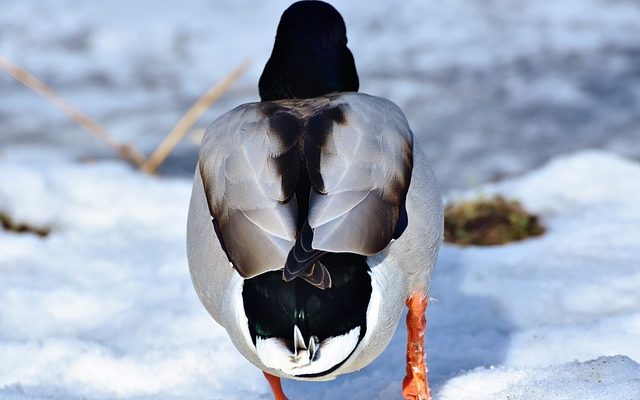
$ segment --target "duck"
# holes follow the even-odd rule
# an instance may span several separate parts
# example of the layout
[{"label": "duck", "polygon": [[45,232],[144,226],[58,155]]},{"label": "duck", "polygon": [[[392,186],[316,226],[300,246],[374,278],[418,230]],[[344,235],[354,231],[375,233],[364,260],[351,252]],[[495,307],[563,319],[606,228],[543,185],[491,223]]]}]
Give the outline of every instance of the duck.
[{"label": "duck", "polygon": [[207,129],[201,143],[189,209],[187,227],[187,257],[192,281],[199,299],[215,321],[225,328],[236,349],[253,365],[262,370],[276,400],[286,400],[280,378],[308,381],[330,380],[361,369],[375,360],[390,343],[406,306],[407,342],[406,374],[400,391],[405,399],[430,399],[424,343],[430,280],[443,235],[443,205],[437,182],[428,160],[414,143],[414,136],[401,109],[389,100],[360,92],[354,57],[347,45],[346,25],[341,15],[330,3],[307,0],[296,2],[284,11],[277,28],[274,46],[257,85],[261,101],[244,104],[218,117]]}]

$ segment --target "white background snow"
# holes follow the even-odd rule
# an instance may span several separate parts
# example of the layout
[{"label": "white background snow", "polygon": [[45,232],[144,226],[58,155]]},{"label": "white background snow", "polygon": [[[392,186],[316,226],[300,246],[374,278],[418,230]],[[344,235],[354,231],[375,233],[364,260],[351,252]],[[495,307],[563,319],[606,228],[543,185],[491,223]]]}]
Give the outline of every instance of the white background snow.
[{"label": "white background snow", "polygon": [[[505,246],[483,248],[444,246],[434,274],[428,318],[427,348],[431,382],[436,400],[481,399],[640,399],[640,165],[632,158],[640,156],[640,46],[640,3],[628,0],[498,1],[417,1],[334,2],[347,21],[351,48],[359,67],[363,91],[391,98],[404,109],[450,200],[502,192],[540,215],[548,230],[545,236]],[[0,209],[18,221],[52,227],[48,238],[0,231],[0,399],[268,399],[272,397],[260,372],[244,360],[198,302],[189,277],[185,253],[185,225],[196,146],[186,141],[165,168],[165,177],[150,178],[109,157],[109,153],[47,103],[0,72]],[[248,55],[254,58],[252,69],[203,120],[202,127],[231,106],[257,98],[256,81],[269,51],[279,16],[288,1],[190,1],[179,4],[117,1],[95,3],[66,0],[24,2],[0,0],[0,54],[30,69],[121,138],[149,152],[196,97]],[[386,352],[365,370],[327,383],[283,382],[290,399],[398,399],[404,370],[405,329],[401,326]],[[94,163],[80,160],[88,156],[103,159]],[[507,175],[500,182],[478,184]]]}]

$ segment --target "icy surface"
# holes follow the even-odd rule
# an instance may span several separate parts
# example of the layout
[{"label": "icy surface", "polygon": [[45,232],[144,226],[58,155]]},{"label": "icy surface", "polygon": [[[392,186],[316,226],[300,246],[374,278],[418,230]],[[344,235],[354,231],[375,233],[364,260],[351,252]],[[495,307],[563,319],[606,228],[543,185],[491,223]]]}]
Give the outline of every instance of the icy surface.
[{"label": "icy surface", "polygon": [[[185,225],[191,182],[186,179],[150,178],[115,162],[71,163],[55,154],[12,151],[0,156],[0,210],[20,221],[52,227],[52,234],[46,238],[0,231],[0,399],[270,399],[270,393],[261,374],[238,354],[223,329],[212,321],[198,301],[190,281],[185,254]],[[608,153],[591,151],[558,158],[538,170],[511,181],[484,187],[474,194],[498,192],[522,200],[527,207],[541,215],[549,233],[541,237],[505,246],[486,248],[443,247],[434,277],[428,314],[427,350],[434,399],[597,399],[640,400],[640,260],[640,165]],[[325,383],[284,381],[285,391],[294,399],[398,399],[404,368],[405,330],[401,326],[388,349],[372,364],[360,372]],[[451,197],[470,196],[465,192]]]}]

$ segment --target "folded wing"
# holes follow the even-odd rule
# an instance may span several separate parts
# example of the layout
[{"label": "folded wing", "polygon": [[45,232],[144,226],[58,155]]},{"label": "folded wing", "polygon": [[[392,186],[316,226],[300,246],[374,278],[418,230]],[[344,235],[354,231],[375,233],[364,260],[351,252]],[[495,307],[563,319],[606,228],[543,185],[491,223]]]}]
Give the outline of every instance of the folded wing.
[{"label": "folded wing", "polygon": [[[331,132],[316,150],[320,153],[318,167],[322,182],[312,180],[314,188],[310,196],[308,221],[314,233],[311,248],[329,252],[347,252],[365,255],[372,255],[383,250],[394,237],[398,237],[406,225],[406,218],[404,205],[410,181],[413,162],[412,152],[413,138],[406,119],[397,106],[387,100],[362,94],[347,94],[337,98],[332,105],[341,111],[342,117],[336,118]],[[306,147],[304,153],[308,156],[309,151]],[[307,132],[312,138],[315,132]]]},{"label": "folded wing", "polygon": [[[293,147],[271,132],[270,123],[257,104],[248,104],[231,111],[214,122],[208,129],[201,147],[199,167],[209,208],[216,233],[229,259],[243,277],[251,277],[266,271],[281,269],[295,241],[296,236],[297,204],[294,198],[296,175],[299,163],[297,153],[291,163],[286,163]],[[290,130],[302,129],[293,120]],[[288,168],[282,168],[283,158]]]}]

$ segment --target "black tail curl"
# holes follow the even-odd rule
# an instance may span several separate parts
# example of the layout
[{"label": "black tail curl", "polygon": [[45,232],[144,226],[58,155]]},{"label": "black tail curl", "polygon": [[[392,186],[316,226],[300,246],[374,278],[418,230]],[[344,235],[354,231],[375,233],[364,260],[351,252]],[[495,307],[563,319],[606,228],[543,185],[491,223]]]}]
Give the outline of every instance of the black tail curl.
[{"label": "black tail curl", "polygon": [[324,251],[316,250],[311,247],[313,239],[313,231],[308,222],[306,221],[294,245],[287,258],[283,272],[283,281],[289,282],[296,278],[301,278],[316,287],[322,289],[326,289],[332,287],[332,280],[329,272],[319,259],[327,253]]}]

